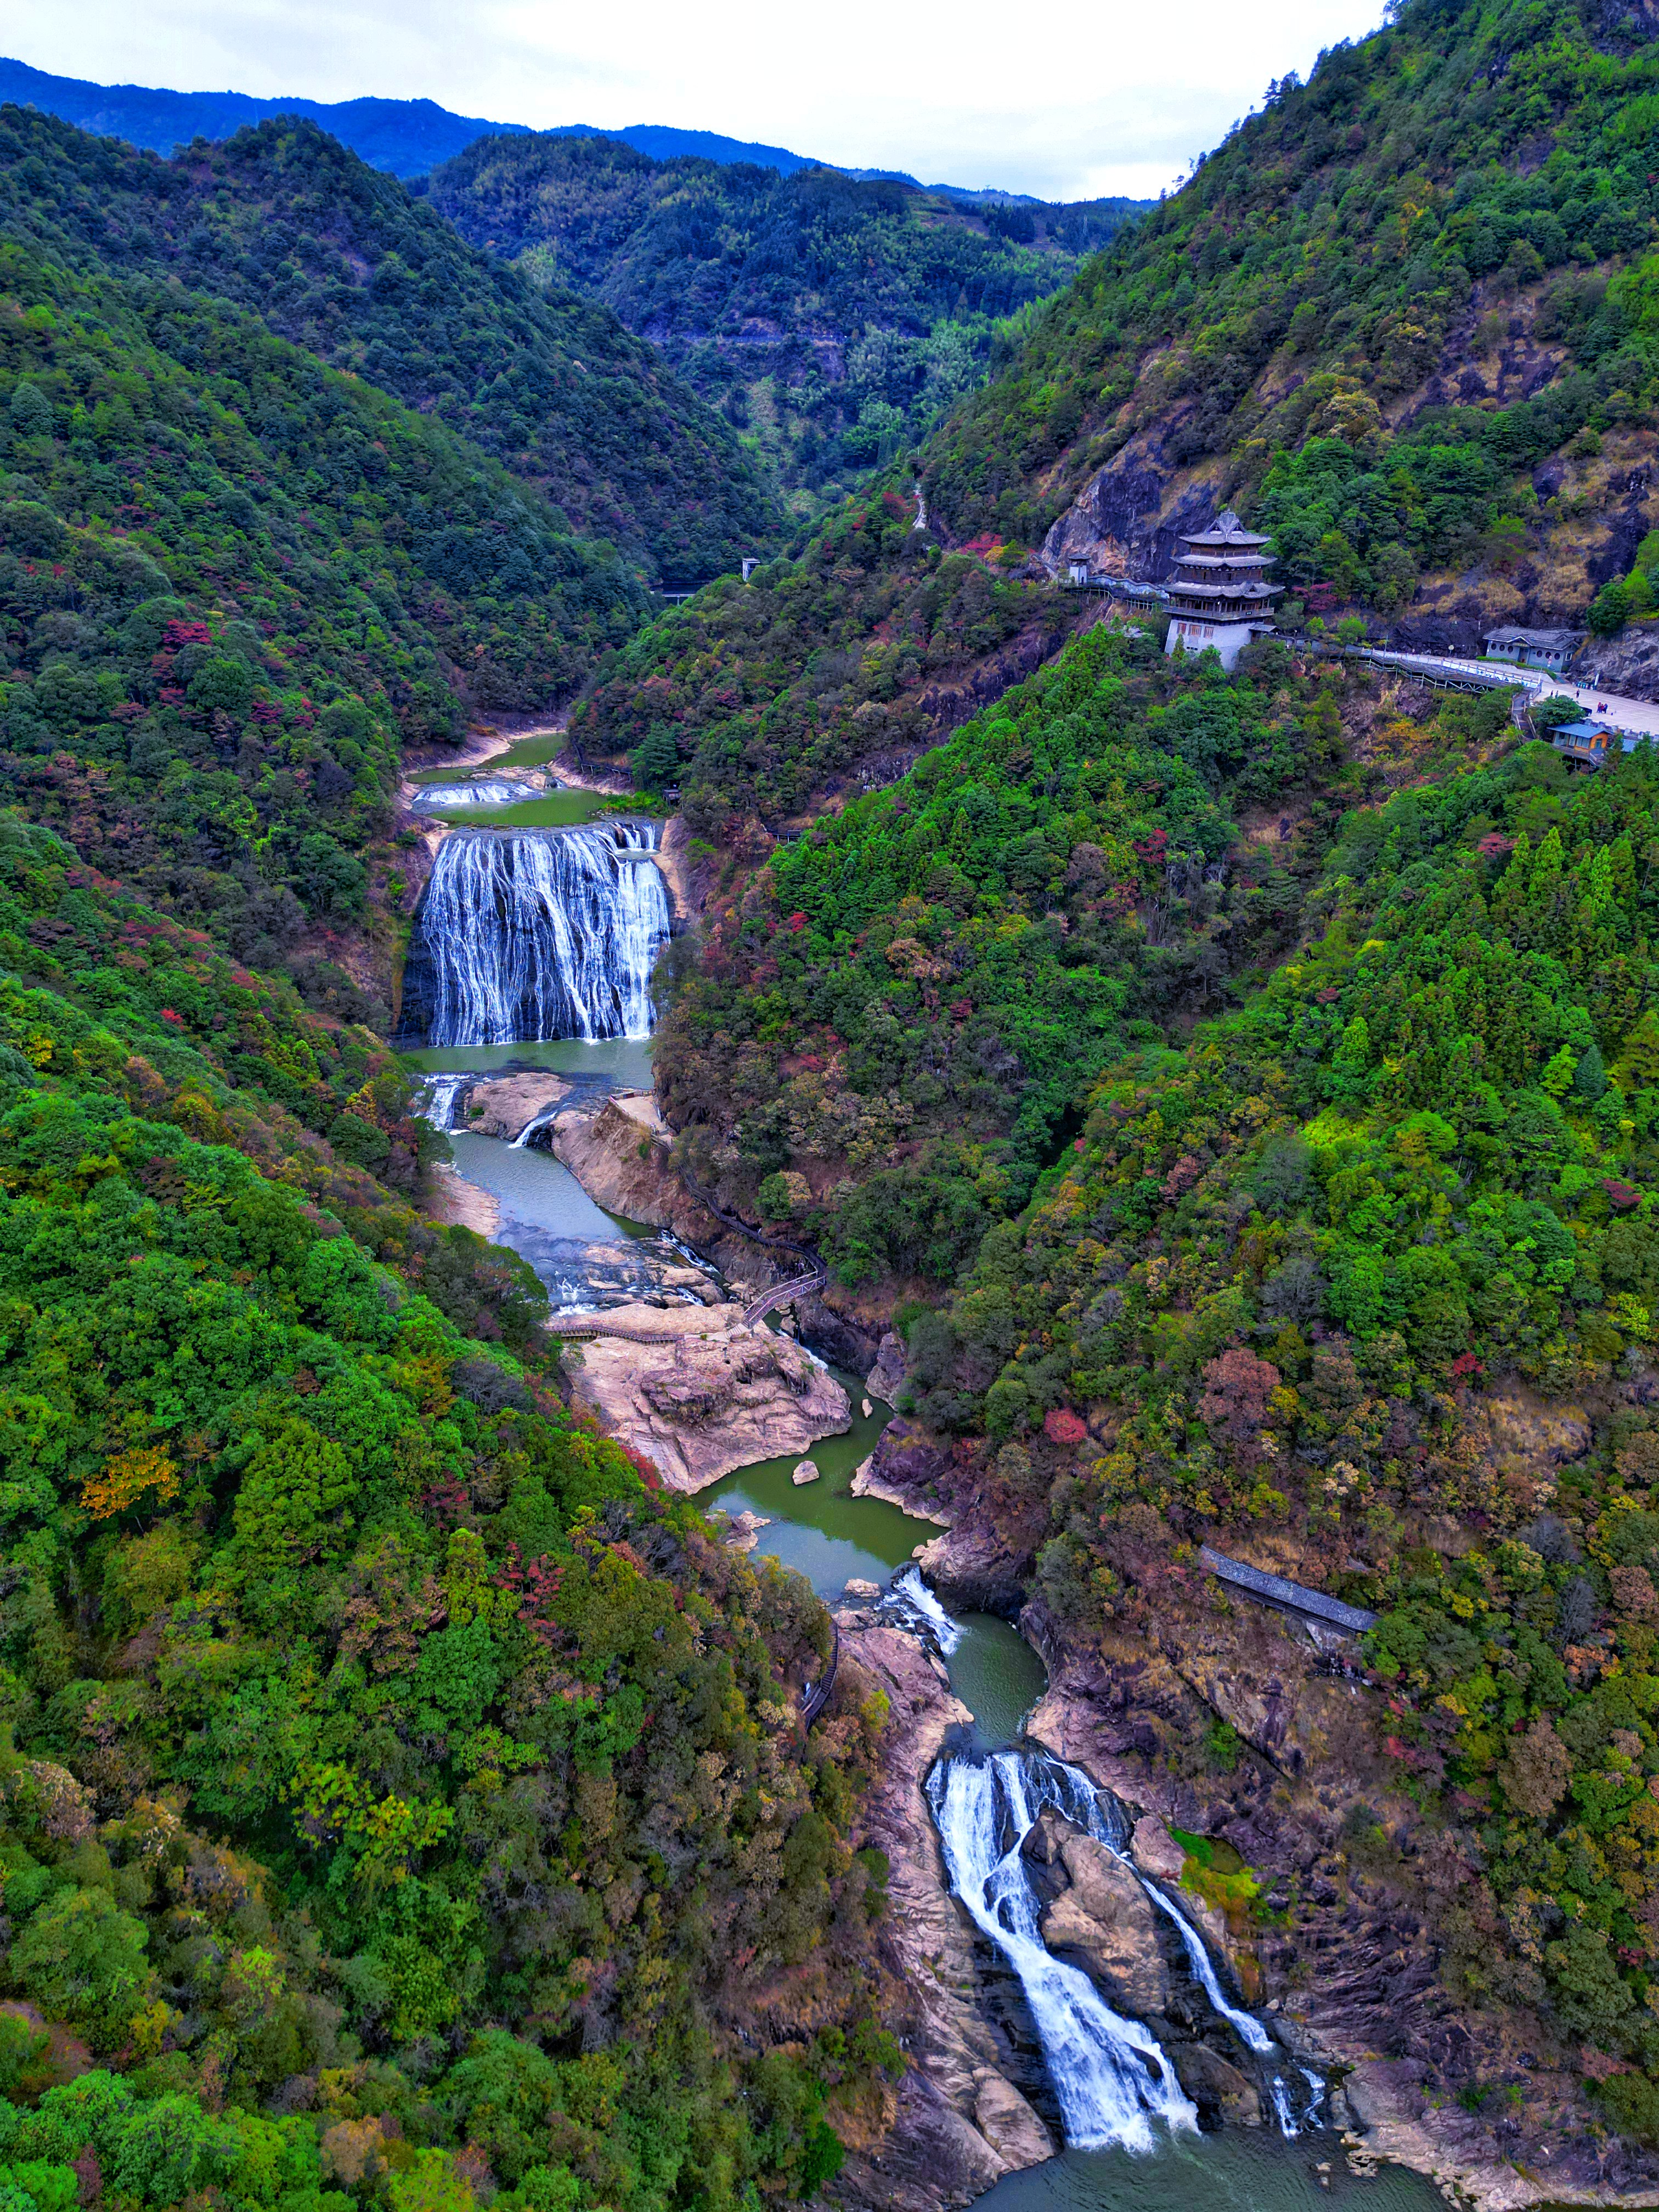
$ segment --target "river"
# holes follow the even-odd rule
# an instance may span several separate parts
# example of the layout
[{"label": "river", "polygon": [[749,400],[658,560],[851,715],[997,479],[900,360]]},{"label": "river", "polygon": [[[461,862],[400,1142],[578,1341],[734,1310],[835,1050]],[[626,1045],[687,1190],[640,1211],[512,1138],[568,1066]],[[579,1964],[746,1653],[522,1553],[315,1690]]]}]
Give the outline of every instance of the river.
[{"label": "river", "polygon": [[[796,1454],[740,1468],[701,1494],[705,1510],[752,1513],[763,1522],[755,1550],[799,1572],[832,1602],[855,1580],[902,1593],[886,1601],[933,1640],[975,1723],[965,1741],[949,1745],[929,1781],[929,1796],[959,1894],[986,1893],[972,1916],[1008,1956],[1024,1988],[1060,2108],[1073,2136],[1116,2136],[1113,2148],[1068,2148],[1044,2165],[1007,2178],[980,2201],[980,2212],[1188,2212],[1195,2207],[1277,2212],[1359,2198],[1379,2212],[1428,2212],[1441,2201],[1427,2180],[1395,2166],[1363,2179],[1350,2172],[1338,2134],[1317,2121],[1318,2096],[1284,2053],[1261,2062],[1268,2074],[1278,2062],[1294,2087],[1281,2099],[1296,2134],[1272,2124],[1197,2133],[1186,2100],[1147,2029],[1108,2013],[1081,1973],[1044,1952],[1016,1850],[1006,1850],[1012,1805],[1015,1837],[1043,1794],[1114,1848],[1124,1840],[1115,1802],[1098,1796],[1085,1775],[1035,1752],[1023,1739],[1023,1722],[1046,1686],[1043,1664],[1009,1622],[982,1614],[951,1618],[921,1584],[911,1556],[937,1529],[889,1504],[851,1495],[851,1474],[872,1448],[889,1409],[861,1413],[862,1380],[842,1375],[854,1407],[850,1430],[812,1448],[818,1480],[795,1486]],[[562,1307],[608,1303],[641,1241],[638,1225],[606,1216],[550,1156],[461,1132],[453,1139],[459,1175],[491,1193],[501,1207],[497,1239],[524,1252]],[[586,1089],[631,1090],[649,1084],[649,1041],[624,1036],[603,1041],[440,1046],[407,1057],[432,1078],[532,1067],[553,1070]],[[1267,2039],[1257,2022],[1229,2003],[1200,1946],[1194,1962],[1224,2015],[1259,2052]],[[1141,2155],[1121,2146],[1126,2136],[1145,2146]]]}]

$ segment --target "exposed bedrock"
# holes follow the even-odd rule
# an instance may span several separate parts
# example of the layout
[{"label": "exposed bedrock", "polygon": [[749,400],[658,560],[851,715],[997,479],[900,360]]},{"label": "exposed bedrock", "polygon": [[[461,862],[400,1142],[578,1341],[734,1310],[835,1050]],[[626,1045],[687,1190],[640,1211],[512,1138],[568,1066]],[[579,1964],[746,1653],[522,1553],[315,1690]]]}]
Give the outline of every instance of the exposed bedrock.
[{"label": "exposed bedrock", "polygon": [[700,1310],[630,1304],[608,1310],[605,1322],[629,1334],[597,1336],[567,1346],[563,1360],[574,1401],[593,1411],[606,1431],[652,1462],[671,1489],[699,1491],[737,1468],[785,1454],[800,1455],[822,1438],[850,1426],[850,1403],[844,1389],[795,1344],[759,1325],[749,1326],[735,1304]]}]

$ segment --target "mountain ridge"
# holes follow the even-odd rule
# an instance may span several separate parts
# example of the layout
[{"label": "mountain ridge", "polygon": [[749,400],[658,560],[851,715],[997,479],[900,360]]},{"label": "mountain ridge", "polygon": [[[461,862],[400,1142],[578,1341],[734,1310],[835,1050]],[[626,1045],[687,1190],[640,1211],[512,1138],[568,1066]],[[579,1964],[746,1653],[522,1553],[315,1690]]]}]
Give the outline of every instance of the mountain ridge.
[{"label": "mountain ridge", "polygon": [[[422,95],[402,100],[373,94],[331,103],[299,95],[256,96],[231,90],[189,92],[127,83],[110,84],[52,74],[10,57],[0,57],[0,100],[35,106],[96,135],[113,135],[167,156],[199,135],[219,140],[247,125],[287,115],[303,115],[325,129],[367,161],[407,182],[459,153],[479,137],[535,135],[539,126],[461,116]],[[695,128],[644,124],[611,128],[576,124],[540,127],[540,135],[614,138],[654,159],[700,158],[723,163],[751,162],[771,167],[786,176],[815,167],[830,167],[857,180],[890,179],[973,202],[993,201],[1034,207],[1045,204],[1027,195],[942,184],[922,187],[908,173],[834,164],[786,149]]]}]

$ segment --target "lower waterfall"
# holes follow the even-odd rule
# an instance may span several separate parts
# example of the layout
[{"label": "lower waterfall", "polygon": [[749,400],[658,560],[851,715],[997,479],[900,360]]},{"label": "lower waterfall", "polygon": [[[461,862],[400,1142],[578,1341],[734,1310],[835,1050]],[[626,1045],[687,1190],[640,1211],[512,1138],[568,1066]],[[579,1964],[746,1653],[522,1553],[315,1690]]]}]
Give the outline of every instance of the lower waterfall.
[{"label": "lower waterfall", "polygon": [[404,975],[402,1030],[434,1046],[478,1046],[555,1039],[645,1038],[652,1030],[649,978],[671,925],[666,890],[654,861],[655,824],[618,822],[554,832],[459,830],[443,842],[416,920]]},{"label": "lower waterfall", "polygon": [[946,1757],[933,1768],[927,1785],[953,1890],[982,1932],[1002,1951],[1019,1979],[1041,2039],[1069,2144],[1091,2148],[1116,2145],[1145,2153],[1155,2148],[1154,2119],[1172,2129],[1196,2130],[1197,2116],[1162,2048],[1146,2026],[1113,2012],[1085,1972],[1053,1957],[1041,1940],[1039,1902],[1022,1857],[1021,1844],[1046,1805],[1092,1829],[1089,1813],[1100,1811],[1092,1784],[1079,1771],[1041,1754],[1009,1751],[980,1760]]},{"label": "lower waterfall", "polygon": [[[1085,1771],[1043,1752],[1009,1750],[984,1758],[946,1753],[926,1783],[953,1891],[981,1930],[1002,1952],[1020,1981],[1042,2045],[1069,2143],[1079,2149],[1118,2145],[1136,2152],[1154,2148],[1153,2120],[1174,2129],[1195,2129],[1197,2115],[1162,2047],[1144,2024],[1114,2013],[1085,1972],[1054,1958],[1042,1940],[1040,1904],[1020,1848],[1043,1809],[1051,1807],[1127,1863],[1127,1826],[1115,1799],[1098,1790]],[[1273,2038],[1252,2014],[1228,2002],[1199,1932],[1156,1885],[1136,1875],[1150,1899],[1176,1923],[1195,1977],[1213,2008],[1259,2058],[1276,2050]],[[1311,2069],[1299,2069],[1313,2091],[1299,2112],[1281,2074],[1273,2074],[1268,2093],[1280,2131],[1288,2140],[1316,2125],[1326,2083]]]}]

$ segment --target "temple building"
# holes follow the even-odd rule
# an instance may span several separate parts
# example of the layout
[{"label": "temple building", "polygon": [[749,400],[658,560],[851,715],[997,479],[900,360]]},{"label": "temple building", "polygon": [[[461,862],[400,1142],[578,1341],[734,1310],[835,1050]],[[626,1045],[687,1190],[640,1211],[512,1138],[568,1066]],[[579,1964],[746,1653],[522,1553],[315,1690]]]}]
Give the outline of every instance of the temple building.
[{"label": "temple building", "polygon": [[1171,618],[1165,651],[1173,654],[1178,642],[1190,653],[1216,648],[1224,669],[1231,670],[1252,636],[1273,630],[1272,603],[1285,588],[1265,580],[1271,561],[1263,550],[1268,539],[1245,531],[1230,508],[1203,532],[1181,536],[1182,548],[1164,587]]}]

